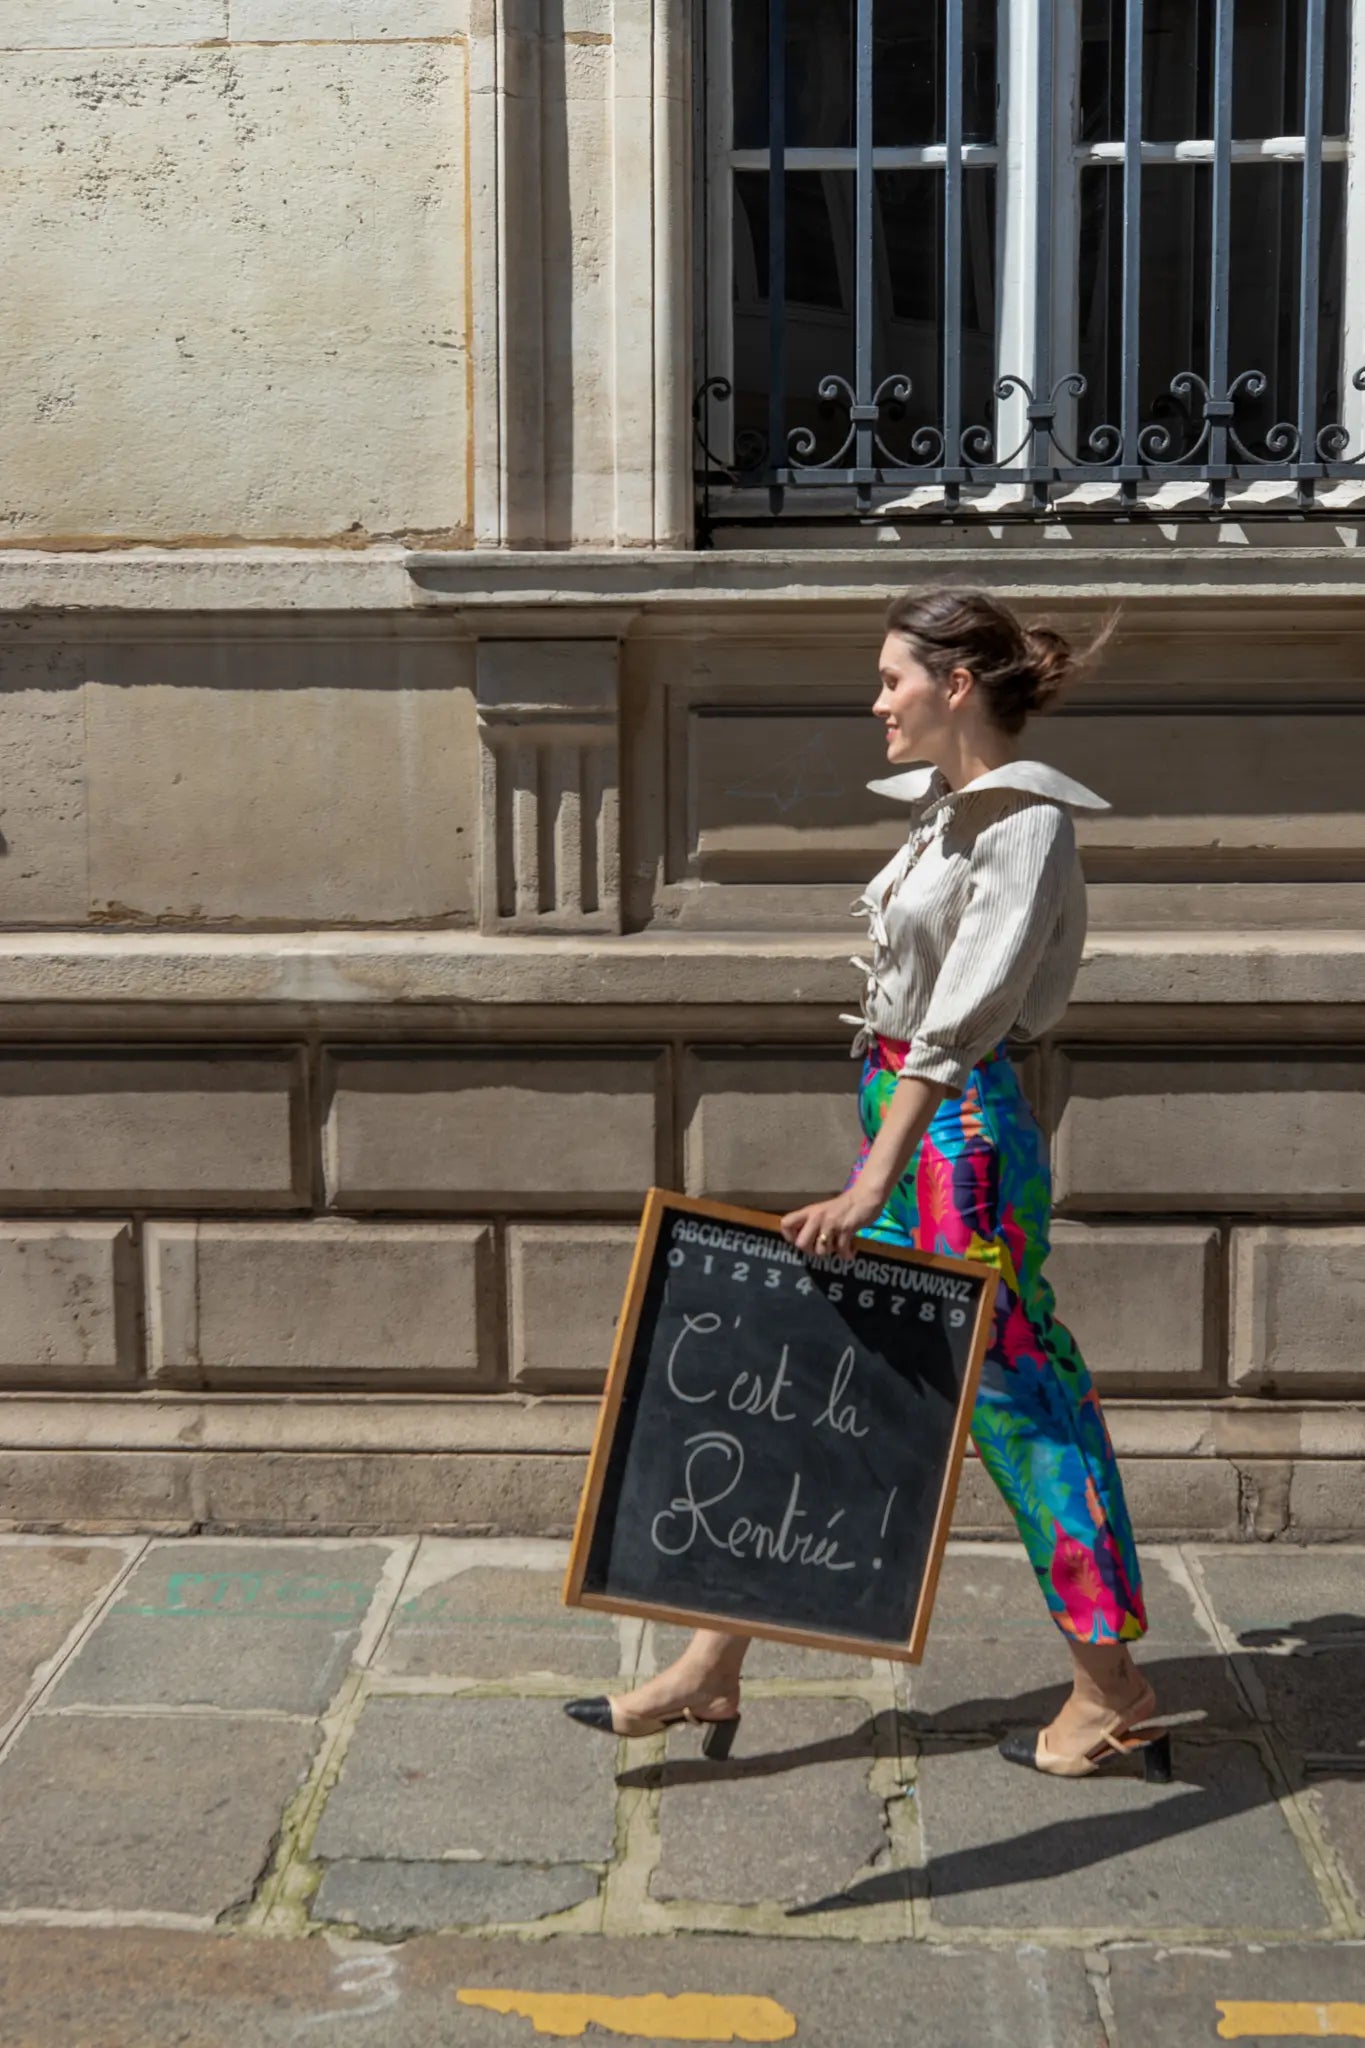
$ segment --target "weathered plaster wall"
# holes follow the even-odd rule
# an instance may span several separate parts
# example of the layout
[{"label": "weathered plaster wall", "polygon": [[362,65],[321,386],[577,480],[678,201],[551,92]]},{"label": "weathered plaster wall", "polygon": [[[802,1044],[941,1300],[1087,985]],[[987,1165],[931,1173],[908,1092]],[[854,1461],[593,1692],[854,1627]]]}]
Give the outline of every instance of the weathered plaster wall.
[{"label": "weathered plaster wall", "polygon": [[457,544],[468,535],[467,6],[460,0],[49,0],[0,0],[0,262],[10,283],[0,327],[0,542],[87,545],[119,537],[164,541],[432,535]]}]

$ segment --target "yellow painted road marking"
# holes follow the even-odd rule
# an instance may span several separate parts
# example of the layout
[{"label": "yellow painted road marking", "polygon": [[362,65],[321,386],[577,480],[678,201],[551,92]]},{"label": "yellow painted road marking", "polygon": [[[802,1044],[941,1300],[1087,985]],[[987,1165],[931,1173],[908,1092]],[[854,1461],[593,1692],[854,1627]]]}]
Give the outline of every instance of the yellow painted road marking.
[{"label": "yellow painted road marking", "polygon": [[791,2040],[798,2030],[794,2015],[771,1998],[745,1995],[725,1996],[695,1993],[672,1996],[657,1993],[630,1997],[492,1989],[461,1989],[457,1993],[458,2002],[530,2019],[537,2032],[564,2038],[582,2038],[590,2022],[608,2031],[661,2042],[766,2043]]},{"label": "yellow painted road marking", "polygon": [[1365,2003],[1265,2002],[1215,2001],[1222,2016],[1217,2032],[1222,2039],[1237,2039],[1258,2036],[1304,2039],[1346,2039],[1365,2040]]}]

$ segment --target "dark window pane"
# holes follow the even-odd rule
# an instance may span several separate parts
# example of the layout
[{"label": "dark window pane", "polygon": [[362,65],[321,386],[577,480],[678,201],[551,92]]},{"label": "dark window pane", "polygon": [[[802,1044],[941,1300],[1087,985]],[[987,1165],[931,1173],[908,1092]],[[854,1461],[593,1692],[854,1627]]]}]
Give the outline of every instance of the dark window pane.
[{"label": "dark window pane", "polygon": [[764,173],[736,173],[733,236],[734,303],[733,316],[734,457],[740,466],[752,465],[767,446],[769,420],[768,179]]},{"label": "dark window pane", "polygon": [[[788,147],[847,147],[853,140],[853,40],[854,0],[786,0],[786,139]],[[732,0],[734,147],[765,148],[769,141],[768,0]]]},{"label": "dark window pane", "polygon": [[[1251,369],[1264,373],[1269,385],[1263,397],[1239,394],[1236,426],[1242,439],[1257,454],[1271,453],[1263,438],[1277,422],[1297,422],[1300,321],[1302,170],[1297,164],[1234,165],[1232,176],[1232,271],[1229,309],[1231,374]],[[1318,376],[1318,424],[1340,417],[1341,398],[1339,369],[1342,341],[1342,281],[1345,166],[1333,163],[1323,167],[1322,239],[1310,280],[1320,325]]]},{"label": "dark window pane", "polygon": [[[875,327],[873,353],[874,385],[893,373],[909,376],[913,388],[907,401],[883,412],[882,437],[907,462],[914,461],[909,441],[916,428],[941,424],[944,303],[943,173],[934,169],[878,172],[874,282]],[[961,326],[959,355],[962,367],[963,424],[990,420],[995,374],[995,245],[996,173],[985,167],[964,173]]]},{"label": "dark window pane", "polygon": [[1124,75],[1124,0],[1082,0],[1080,23],[1079,70],[1076,135],[1079,141],[1091,143],[1122,138]]},{"label": "dark window pane", "polygon": [[1214,0],[1148,0],[1144,21],[1143,58],[1143,139],[1162,141],[1210,138],[1213,131]]},{"label": "dark window pane", "polygon": [[[1143,55],[1143,138],[1152,142],[1207,138],[1212,132],[1212,77],[1214,0],[1148,0],[1144,12]],[[1122,140],[1123,131],[1125,0],[1082,0],[1078,125],[1081,138],[1089,142]]]},{"label": "dark window pane", "polygon": [[[945,141],[946,35],[946,0],[876,0],[874,15],[874,142],[876,146],[920,147]],[[997,0],[963,0],[963,135],[967,142],[991,143],[996,137],[997,89]]]},{"label": "dark window pane", "polygon": [[[1172,433],[1171,459],[1188,452],[1199,435],[1186,401],[1169,390],[1173,380],[1185,369],[1207,374],[1211,175],[1205,166],[1148,166],[1142,176],[1138,394],[1142,421],[1163,423]],[[1083,169],[1080,182],[1079,367],[1089,386],[1077,409],[1082,444],[1101,423],[1119,425],[1122,415],[1122,170],[1106,166]]]},{"label": "dark window pane", "polygon": [[[786,433],[808,427],[816,435],[816,460],[832,453],[840,445],[847,427],[846,408],[819,398],[820,380],[834,373],[853,379],[853,229],[854,179],[851,172],[789,173],[785,181],[787,288],[785,307]],[[769,181],[766,173],[737,173],[734,233],[734,367],[736,436],[767,434],[770,360],[768,286]]]},{"label": "dark window pane", "polygon": [[[1146,0],[1143,39],[1143,139],[1151,141],[1210,139],[1213,132],[1215,0]],[[1233,134],[1240,140],[1303,134],[1307,0],[1235,0]],[[1126,0],[1082,0],[1078,135],[1085,142],[1122,140]],[[1348,0],[1326,0],[1324,120],[1327,135],[1345,135],[1350,64]]]},{"label": "dark window pane", "polygon": [[[1228,286],[1230,379],[1254,370],[1268,380],[1264,395],[1239,391],[1234,425],[1252,456],[1284,458],[1265,438],[1275,423],[1297,421],[1302,170],[1297,164],[1234,165],[1231,175],[1231,256]],[[1138,388],[1142,419],[1166,422],[1174,431],[1172,457],[1191,451],[1200,431],[1200,401],[1170,392],[1171,381],[1184,369],[1208,379],[1212,177],[1207,166],[1150,166],[1143,172]],[[1080,288],[1080,367],[1090,387],[1079,408],[1083,439],[1102,422],[1119,424],[1122,413],[1121,293],[1122,173],[1117,167],[1089,167],[1081,177]],[[1320,323],[1318,382],[1319,424],[1341,417],[1341,388],[1344,165],[1328,164],[1323,171],[1322,242],[1312,276]]]},{"label": "dark window pane", "polygon": [[[1243,140],[1304,132],[1306,28],[1307,0],[1239,0],[1236,18],[1234,81],[1234,135]],[[1330,135],[1345,135],[1348,64],[1349,0],[1325,0],[1324,131]]]},{"label": "dark window pane", "polygon": [[768,11],[766,0],[735,0],[732,11],[733,146],[744,150],[768,146]]}]

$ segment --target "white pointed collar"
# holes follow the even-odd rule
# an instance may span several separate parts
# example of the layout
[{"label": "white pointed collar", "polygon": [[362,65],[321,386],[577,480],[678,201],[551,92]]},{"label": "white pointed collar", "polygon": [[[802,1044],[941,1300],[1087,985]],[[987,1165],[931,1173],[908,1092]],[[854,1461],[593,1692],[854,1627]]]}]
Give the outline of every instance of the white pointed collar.
[{"label": "white pointed collar", "polygon": [[1041,761],[1024,759],[1012,762],[977,777],[957,791],[950,788],[940,770],[931,764],[870,781],[866,786],[871,792],[903,801],[915,801],[927,795],[936,803],[984,790],[1002,788],[1017,789],[1048,797],[1072,809],[1110,810],[1109,802],[1067,775]]}]

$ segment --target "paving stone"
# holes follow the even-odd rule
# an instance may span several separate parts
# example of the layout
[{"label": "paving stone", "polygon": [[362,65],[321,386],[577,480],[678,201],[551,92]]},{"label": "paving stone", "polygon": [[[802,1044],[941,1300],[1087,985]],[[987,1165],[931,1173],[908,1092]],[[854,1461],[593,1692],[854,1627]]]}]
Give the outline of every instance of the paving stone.
[{"label": "paving stone", "polygon": [[[947,1553],[925,1656],[919,1667],[899,1667],[898,1690],[912,1725],[941,1732],[992,1731],[1050,1721],[1071,1685],[1071,1663],[1064,1641],[1046,1612],[1032,1568],[1024,1556],[1003,1550]],[[1161,1714],[1191,1716],[1212,1727],[1238,1728],[1248,1720],[1245,1702],[1195,1612],[1189,1591],[1154,1553],[1143,1558],[1144,1587],[1152,1628],[1136,1653],[1156,1692]]]},{"label": "paving stone", "polygon": [[475,1567],[450,1573],[400,1603],[378,1665],[383,1671],[405,1675],[436,1674],[490,1679],[539,1674],[609,1679],[619,1676],[621,1664],[618,1631],[611,1616],[562,1606],[562,1572]]},{"label": "paving stone", "polygon": [[1057,1780],[1009,1764],[990,1748],[925,1755],[919,1766],[919,1799],[934,1920],[948,1926],[1184,1928],[1315,1931],[1326,1922],[1322,1903],[1274,1798],[1263,1761],[1250,1742],[1176,1742],[1177,1784],[1147,1787],[1137,1775],[1115,1773],[1080,1781]]},{"label": "paving stone", "polygon": [[51,1659],[95,1599],[105,1590],[128,1560],[126,1548],[87,1544],[76,1541],[47,1544],[0,1544],[0,1726],[20,1708],[40,1667]]},{"label": "paving stone", "polygon": [[[1235,2038],[1249,2048],[1278,2048],[1287,2039],[1346,2038],[1332,2023],[1331,2004],[1359,2005],[1365,1994],[1365,1945],[1282,1944],[1269,1949],[1235,1948],[1200,1954],[1184,1949],[1133,1948],[1109,1951],[1109,1989],[1117,2021],[1114,2048],[1196,2048]],[[1265,2027],[1256,2027],[1255,2004],[1306,2006],[1300,2014],[1261,2015]]]},{"label": "paving stone", "polygon": [[[749,1678],[829,1681],[850,1677],[866,1678],[872,1675],[874,1667],[869,1658],[755,1638],[746,1657],[744,1671]],[[662,1669],[680,1653],[689,1638],[688,1630],[659,1625],[653,1629],[655,1668]]]},{"label": "paving stone", "polygon": [[391,1937],[410,1933],[471,1926],[505,1926],[532,1922],[574,1906],[597,1893],[599,1879],[591,1872],[573,1864],[540,1868],[524,1864],[375,1860],[344,1860],[328,1865],[311,1910],[313,1919],[351,1924],[369,1933]]},{"label": "paving stone", "polygon": [[[1359,1898],[1365,1901],[1365,1777],[1346,1774],[1334,1776],[1328,1768],[1310,1777],[1311,1799],[1319,1814],[1326,1839],[1337,1854]],[[1365,1999],[1365,1981],[1363,1977],[1361,1996]]]},{"label": "paving stone", "polygon": [[508,1862],[604,1862],[613,1847],[616,1744],[568,1721],[556,1700],[375,1699],[365,1707],[315,1838],[314,1852],[323,1859],[380,1858],[436,1859],[468,1853]]},{"label": "paving stone", "polygon": [[312,1726],[260,1717],[115,1715],[38,1716],[26,1723],[0,1767],[0,1908],[140,1910],[215,1916],[248,1896],[266,1861],[284,1808],[306,1773],[317,1736]]},{"label": "paving stone", "polygon": [[650,1887],[654,1897],[741,1904],[770,1899],[802,1904],[837,1895],[888,1846],[882,1805],[866,1783],[874,1752],[872,1722],[867,1709],[852,1702],[796,1699],[755,1701],[746,1706],[735,1756],[726,1764],[712,1764],[701,1756],[699,1730],[672,1730],[660,1808],[662,1855]]},{"label": "paving stone", "polygon": [[328,1548],[300,1543],[220,1544],[195,1542],[154,1546],[141,1561],[114,1604],[65,1671],[54,1694],[55,1705],[213,1705],[224,1709],[266,1708],[303,1714],[319,1713],[334,1696],[345,1671],[389,1551],[375,1544]]},{"label": "paving stone", "polygon": [[397,1949],[341,1952],[320,1941],[257,1941],[143,1929],[96,1930],[0,1927],[0,2000],[11,2039],[35,2048],[297,2048],[300,2042],[344,2043],[346,2048],[532,2048],[551,2032],[625,2048],[653,2048],[660,2038],[657,2011],[652,2032],[600,2031],[561,2002],[535,2020],[470,2002],[471,1991],[614,1998],[693,1995],[766,2000],[796,2021],[795,2048],[920,2048],[1094,2048],[1104,2038],[1080,1957],[1027,1944],[1009,1952],[945,1950],[926,1946],[693,1937],[682,1940],[418,1938]]},{"label": "paving stone", "polygon": [[1310,1754],[1365,1755],[1365,1559],[1360,1552],[1257,1547],[1249,1552],[1202,1551],[1198,1562],[1218,1618],[1236,1638],[1243,1663],[1262,1692],[1271,1718],[1294,1749]]}]

